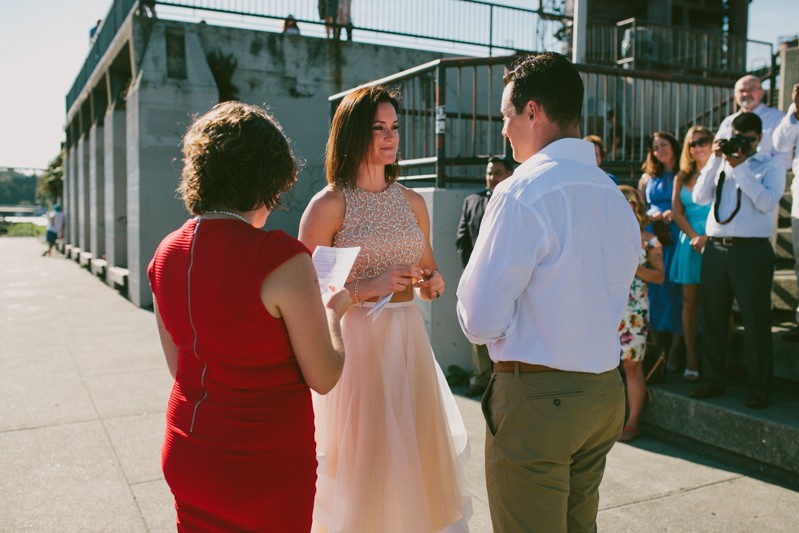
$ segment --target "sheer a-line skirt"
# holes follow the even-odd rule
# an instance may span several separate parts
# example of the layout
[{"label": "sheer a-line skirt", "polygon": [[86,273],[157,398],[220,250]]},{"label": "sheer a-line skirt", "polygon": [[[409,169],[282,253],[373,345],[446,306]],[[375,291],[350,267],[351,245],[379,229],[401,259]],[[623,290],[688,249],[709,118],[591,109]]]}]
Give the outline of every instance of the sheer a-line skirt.
[{"label": "sheer a-line skirt", "polygon": [[441,370],[434,357],[420,312],[413,301],[387,305],[375,320],[367,315],[372,305],[352,306],[341,323],[347,358],[341,380],[326,396],[314,395],[317,449],[319,463],[313,532],[344,532],[419,533],[445,531],[468,531],[467,521],[471,513],[471,502],[463,480],[462,467],[468,457],[468,438],[462,418]]}]

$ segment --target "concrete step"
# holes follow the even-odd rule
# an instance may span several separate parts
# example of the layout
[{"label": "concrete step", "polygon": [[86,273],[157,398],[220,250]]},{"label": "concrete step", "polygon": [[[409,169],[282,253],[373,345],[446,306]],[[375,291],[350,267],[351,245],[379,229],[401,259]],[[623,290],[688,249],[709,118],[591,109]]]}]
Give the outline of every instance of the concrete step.
[{"label": "concrete step", "polygon": [[[687,394],[697,386],[683,381],[681,374],[669,373],[664,383],[650,385],[651,397],[642,415],[642,424],[646,432],[684,442],[709,455],[722,455],[726,459],[751,467],[753,462],[761,472],[795,484],[799,482],[799,342],[786,342],[782,336],[793,330],[792,313],[772,312],[772,323],[775,387],[769,408],[760,411],[746,407],[745,373],[743,369],[744,331],[737,313],[727,361],[729,380],[726,396],[707,400],[695,400]],[[699,352],[702,353],[700,336]]]},{"label": "concrete step", "polygon": [[120,290],[124,291],[127,287],[127,282],[129,274],[129,270],[125,268],[118,267],[114,266],[107,269],[107,280],[110,286],[112,283],[114,287]]},{"label": "concrete step", "polygon": [[105,279],[107,267],[107,261],[104,259],[92,259],[90,265],[90,269],[92,273],[101,278]]},{"label": "concrete step", "polygon": [[794,254],[792,240],[792,231],[791,227],[779,227],[777,233],[775,252],[776,258],[778,262],[787,261],[789,266],[792,268],[793,264]]},{"label": "concrete step", "polygon": [[799,300],[799,291],[797,284],[796,276],[794,270],[776,270],[774,278],[774,282],[772,292],[772,304],[775,309],[783,311],[794,311],[797,307]]},{"label": "concrete step", "polygon": [[89,267],[90,264],[94,256],[91,252],[82,251],[78,253],[77,262],[83,267]]},{"label": "concrete step", "polygon": [[740,382],[728,384],[726,396],[705,400],[696,400],[688,396],[688,392],[697,386],[683,381],[678,374],[669,374],[665,383],[650,386],[651,400],[646,406],[642,415],[642,425],[645,432],[669,434],[695,445],[697,450],[718,451],[726,456],[757,467],[762,473],[795,483],[799,475],[799,393],[796,388],[780,388],[773,393],[768,409],[756,410],[746,407],[746,387]]},{"label": "concrete step", "polygon": [[790,217],[792,202],[792,195],[790,191],[786,191],[781,198],[779,203],[778,210],[778,215],[779,227],[790,227],[791,225],[790,221],[791,215]]}]

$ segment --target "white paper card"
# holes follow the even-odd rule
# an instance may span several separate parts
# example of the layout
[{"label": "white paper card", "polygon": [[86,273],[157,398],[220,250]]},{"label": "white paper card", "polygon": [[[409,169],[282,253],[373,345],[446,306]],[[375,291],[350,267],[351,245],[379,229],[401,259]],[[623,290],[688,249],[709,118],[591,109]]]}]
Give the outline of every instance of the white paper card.
[{"label": "white paper card", "polygon": [[392,299],[393,293],[389,293],[389,294],[383,297],[367,312],[367,316],[371,317],[373,321],[377,319],[381,313],[387,303]]},{"label": "white paper card", "polygon": [[332,285],[338,289],[343,288],[360,250],[360,247],[353,247],[341,248],[322,246],[317,246],[312,256],[312,259],[319,281],[322,294],[330,292],[329,285]]}]

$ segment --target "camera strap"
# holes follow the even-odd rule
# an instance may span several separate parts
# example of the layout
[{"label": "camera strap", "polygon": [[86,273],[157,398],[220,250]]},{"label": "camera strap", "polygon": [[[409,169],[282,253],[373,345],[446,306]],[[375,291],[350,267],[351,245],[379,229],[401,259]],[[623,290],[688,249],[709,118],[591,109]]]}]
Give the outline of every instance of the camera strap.
[{"label": "camera strap", "polygon": [[716,187],[715,202],[714,201],[713,212],[716,222],[723,225],[727,224],[736,216],[740,209],[741,203],[742,192],[740,188],[737,188],[737,202],[735,208],[729,217],[722,221],[719,217],[719,207],[722,195],[722,188],[726,178],[726,174],[724,170],[722,170],[719,176],[719,181]]}]

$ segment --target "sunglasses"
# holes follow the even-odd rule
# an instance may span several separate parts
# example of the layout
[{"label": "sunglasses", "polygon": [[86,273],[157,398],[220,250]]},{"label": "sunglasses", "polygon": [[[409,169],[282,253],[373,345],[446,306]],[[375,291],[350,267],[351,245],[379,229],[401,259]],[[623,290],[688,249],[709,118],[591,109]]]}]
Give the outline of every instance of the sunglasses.
[{"label": "sunglasses", "polygon": [[690,142],[688,146],[690,148],[703,147],[709,145],[711,141],[709,138],[704,138],[699,140]]}]

